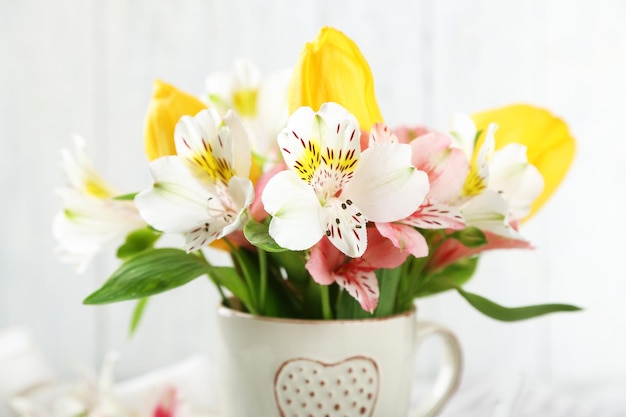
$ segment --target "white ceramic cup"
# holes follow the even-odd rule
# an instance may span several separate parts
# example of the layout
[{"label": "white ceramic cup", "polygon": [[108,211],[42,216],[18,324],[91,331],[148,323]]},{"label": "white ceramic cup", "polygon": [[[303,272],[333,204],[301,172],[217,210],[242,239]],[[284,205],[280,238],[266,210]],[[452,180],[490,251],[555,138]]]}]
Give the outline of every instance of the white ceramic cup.
[{"label": "white ceramic cup", "polygon": [[[417,322],[415,310],[387,318],[360,320],[333,320],[329,321],[281,319],[254,316],[221,306],[218,310],[220,391],[222,417],[399,417],[409,416],[430,417],[437,415],[458,385],[462,364],[461,350],[455,335],[438,324]],[[416,410],[409,410],[416,352],[423,339],[433,335],[441,336],[445,352],[438,375],[429,394],[420,399]]]}]

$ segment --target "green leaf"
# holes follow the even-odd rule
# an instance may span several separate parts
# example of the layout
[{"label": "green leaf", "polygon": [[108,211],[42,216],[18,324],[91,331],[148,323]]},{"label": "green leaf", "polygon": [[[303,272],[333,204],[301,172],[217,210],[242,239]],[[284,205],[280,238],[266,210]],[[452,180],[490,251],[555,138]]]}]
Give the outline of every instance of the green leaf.
[{"label": "green leaf", "polygon": [[212,280],[216,283],[224,287],[234,296],[241,301],[242,304],[250,311],[254,311],[254,307],[247,287],[245,283],[237,271],[232,267],[213,267],[209,273]]},{"label": "green leaf", "polygon": [[420,297],[428,296],[455,288],[466,283],[473,275],[476,269],[479,257],[471,257],[459,260],[439,270],[429,272],[424,278],[424,284],[420,286],[415,296]]},{"label": "green leaf", "polygon": [[259,259],[258,254],[244,248],[235,248],[232,252],[235,268],[245,286],[248,291],[250,301],[249,310],[252,314],[274,317],[292,317],[293,306],[288,293],[288,288],[289,282],[278,275],[272,274],[267,276],[267,285],[265,289],[265,303],[262,307],[260,304],[261,284],[261,277]]},{"label": "green leaf", "polygon": [[278,245],[269,234],[269,225],[251,220],[246,223],[244,227],[244,235],[249,242],[255,246],[268,252],[283,252],[287,250]]},{"label": "green leaf", "polygon": [[279,267],[283,267],[290,282],[295,283],[301,283],[308,282],[310,276],[305,266],[305,259],[304,252],[296,251],[286,251],[282,252],[268,253],[271,260]]},{"label": "green leaf", "polygon": [[449,235],[460,242],[465,246],[469,248],[474,248],[482,246],[488,243],[488,241],[485,235],[481,230],[476,227],[471,226],[461,230],[457,231]]},{"label": "green leaf", "polygon": [[185,284],[203,274],[210,272],[212,267],[196,255],[190,254],[178,249],[166,248],[146,250],[126,260],[111,276],[102,287],[90,295],[84,300],[84,304],[103,304],[133,299],[139,299],[167,291]]},{"label": "green leaf", "polygon": [[132,337],[135,332],[142,317],[145,308],[149,299],[150,298],[146,297],[138,300],[138,301],[133,311],[129,333],[129,337]]},{"label": "green leaf", "polygon": [[117,253],[117,258],[124,259],[150,248],[152,248],[161,235],[162,234],[151,228],[147,227],[136,230],[128,234],[124,244],[119,247]]},{"label": "green leaf", "polygon": [[138,193],[139,192],[134,192],[136,193],[131,193],[113,197],[114,200],[127,200],[132,201]]},{"label": "green leaf", "polygon": [[381,269],[376,271],[376,275],[379,283],[380,294],[377,306],[374,312],[374,317],[383,317],[395,314],[396,312],[396,297],[402,275],[403,270],[402,265],[393,269]]},{"label": "green leaf", "polygon": [[336,316],[337,319],[342,319],[346,320],[372,318],[372,314],[369,313],[363,310],[358,301],[355,299],[344,290],[341,290]]},{"label": "green leaf", "polygon": [[414,301],[424,281],[429,277],[424,275],[424,269],[428,261],[428,257],[418,258],[411,256],[410,255],[401,266],[401,272],[398,287],[396,291],[395,310],[396,313],[407,311],[413,307]]},{"label": "green leaf", "polygon": [[507,322],[524,320],[556,312],[564,312],[581,311],[580,307],[564,304],[546,304],[521,307],[505,307],[487,299],[479,295],[468,292],[457,286],[456,289],[472,306],[482,313],[494,319]]}]

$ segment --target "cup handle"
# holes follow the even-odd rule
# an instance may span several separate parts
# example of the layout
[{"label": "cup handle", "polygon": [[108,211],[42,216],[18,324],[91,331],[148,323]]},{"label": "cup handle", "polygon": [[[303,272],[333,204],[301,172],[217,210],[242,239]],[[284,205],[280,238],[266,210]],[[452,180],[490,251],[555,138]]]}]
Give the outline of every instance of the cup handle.
[{"label": "cup handle", "polygon": [[444,343],[444,349],[443,362],[437,376],[432,390],[422,398],[413,414],[413,417],[434,417],[440,412],[445,404],[457,389],[460,379],[463,363],[461,348],[458,340],[454,334],[446,328],[435,323],[427,322],[417,322],[417,329],[416,336],[418,345],[426,338],[430,336],[436,335],[441,337]]}]

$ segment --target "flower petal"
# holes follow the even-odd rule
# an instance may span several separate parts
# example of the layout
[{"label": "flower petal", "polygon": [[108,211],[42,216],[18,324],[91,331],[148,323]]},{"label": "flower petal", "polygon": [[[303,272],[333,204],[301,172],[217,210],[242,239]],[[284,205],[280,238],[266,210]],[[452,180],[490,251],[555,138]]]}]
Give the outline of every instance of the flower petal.
[{"label": "flower petal", "polygon": [[232,176],[236,175],[247,177],[249,173],[251,161],[250,145],[244,128],[234,114],[229,111],[223,121],[215,109],[205,109],[193,117],[183,115],[176,126],[175,137],[178,155],[185,158],[208,174],[207,181],[213,183],[219,181],[226,185]]},{"label": "flower petal", "polygon": [[394,143],[386,143],[371,147],[362,153],[361,158],[354,172],[353,179],[345,185],[341,199],[350,199],[363,213],[369,221],[392,222],[406,217],[415,211],[423,201],[429,189],[428,179],[425,173],[414,168],[411,162],[411,149],[409,145]]},{"label": "flower petal", "polygon": [[424,229],[448,229],[459,230],[465,228],[465,223],[461,211],[456,207],[440,203],[433,199],[427,198],[423,204],[419,207],[417,211],[406,218],[400,221],[401,223]]},{"label": "flower petal", "polygon": [[229,137],[232,142],[232,151],[233,155],[232,159],[232,163],[237,176],[247,178],[250,174],[252,160],[251,155],[251,146],[246,129],[237,115],[233,111],[228,111],[224,117],[224,121],[226,125],[221,128],[219,133]]},{"label": "flower petal", "polygon": [[257,99],[258,89],[261,82],[261,74],[258,68],[253,62],[246,59],[239,58],[234,61],[234,76],[232,79],[232,101],[234,109],[243,117],[254,117],[257,113]]},{"label": "flower petal", "polygon": [[192,230],[187,233],[185,243],[185,250],[188,252],[192,252],[208,245],[214,241],[226,235],[234,229],[232,227],[227,233],[227,228],[232,224],[229,219],[218,217],[209,222],[199,222]]},{"label": "flower petal", "polygon": [[489,179],[489,162],[494,150],[495,143],[494,134],[498,126],[492,123],[487,128],[483,141],[471,162],[470,170],[463,186],[463,194],[466,196],[474,196],[479,194],[488,187]]},{"label": "flower petal", "polygon": [[[412,227],[407,225],[394,223],[385,223],[377,222],[376,227],[381,235],[385,237],[387,241],[392,243],[395,248],[399,249],[398,253],[404,253],[405,256],[402,262],[406,259],[406,255],[409,253],[418,258],[424,257],[428,255],[429,251],[428,245],[423,235]],[[372,242],[370,242],[366,253],[370,254],[370,249],[372,246]],[[396,266],[380,266],[378,267],[393,268]],[[388,259],[388,255],[379,259]]]},{"label": "flower petal", "polygon": [[528,163],[526,153],[526,147],[522,145],[511,143],[494,153],[489,166],[491,176],[489,188],[501,192],[510,205],[510,213],[513,219],[521,219],[529,213],[533,202],[540,195],[543,188],[543,178],[536,168]]},{"label": "flower petal", "polygon": [[344,275],[336,275],[335,279],[339,286],[343,287],[350,295],[358,301],[363,309],[364,310],[370,313],[374,311],[377,305],[379,296],[379,287],[375,272],[371,270],[367,271],[363,270],[355,270],[348,274]]},{"label": "flower petal", "polygon": [[528,162],[537,168],[545,181],[545,185],[541,194],[535,201],[530,212],[526,218],[531,217],[549,198],[555,191],[567,172],[575,154],[575,142],[566,125],[561,119],[556,117],[546,110],[528,105],[518,104],[479,113],[472,116],[479,129],[484,129],[489,123],[494,122],[499,126],[496,144],[497,150],[509,143],[519,143],[526,146],[528,150]]},{"label": "flower petal", "polygon": [[408,126],[402,125],[404,126],[395,127],[393,130],[394,135],[397,137],[400,143],[409,143],[420,136],[421,136],[431,132],[425,125]]},{"label": "flower petal", "polygon": [[174,133],[175,127],[181,116],[186,115],[195,115],[201,110],[206,108],[206,105],[196,98],[179,90],[174,87],[157,79],[154,83],[152,97],[147,112],[144,129],[145,150],[149,160],[153,160],[159,157],[169,155],[176,155],[176,149],[174,141]]},{"label": "flower petal", "polygon": [[301,107],[290,116],[287,127],[281,133],[278,137],[278,143],[285,162],[288,167],[297,172],[299,176],[303,181],[310,182],[321,161],[320,154],[321,149],[320,138],[320,127],[321,120],[311,108],[307,107]]},{"label": "flower petal", "polygon": [[232,203],[232,210],[238,212],[238,216],[236,218],[224,232],[223,235],[226,235],[240,227],[242,222],[242,216],[244,209],[249,207],[254,200],[255,195],[253,183],[248,178],[234,177],[230,180],[228,187],[228,193]]},{"label": "flower petal", "polygon": [[474,154],[476,137],[478,131],[474,122],[470,117],[462,113],[454,113],[450,122],[449,130],[454,139],[455,139],[454,144],[463,150],[468,160],[471,160]]},{"label": "flower petal", "polygon": [[375,98],[373,78],[369,66],[355,43],[340,31],[329,27],[323,27],[314,41],[305,45],[297,65],[294,71],[289,93],[289,104],[291,113],[301,106],[308,106],[316,110],[325,102],[335,102],[340,104],[356,117],[362,129],[369,131],[372,125],[383,120]]},{"label": "flower petal", "polygon": [[192,160],[197,156],[213,152],[214,143],[217,136],[218,128],[222,121],[222,119],[214,108],[202,110],[194,115],[186,115],[181,117],[175,126],[174,137],[177,155]]},{"label": "flower petal", "polygon": [[163,157],[151,162],[150,169],[155,182],[153,188],[139,193],[135,198],[135,203],[142,217],[152,226],[159,230],[169,232],[186,232],[194,228],[207,219],[207,199],[215,196],[215,192],[208,188],[208,185],[198,180],[188,165],[180,158],[176,156]]},{"label": "flower petal", "polygon": [[482,230],[491,232],[495,234],[513,239],[522,239],[516,230],[510,225],[509,214],[509,206],[505,199],[498,193],[493,190],[486,190],[486,191],[470,200],[462,209],[462,213],[467,225],[477,227]]},{"label": "flower petal", "polygon": [[412,163],[418,169],[427,173],[430,184],[429,196],[437,201],[448,202],[458,197],[469,170],[468,160],[463,151],[457,148],[451,147],[452,139],[449,135],[441,133],[431,132],[418,137],[410,143],[412,150]]},{"label": "flower petal", "polygon": [[[398,143],[399,141],[398,137],[395,134],[385,123],[380,122],[373,125],[370,132],[369,136],[369,140],[367,146],[362,148],[365,149],[376,144],[387,143]],[[408,143],[408,141],[404,141],[406,142],[401,143]]]},{"label": "flower petal", "polygon": [[132,231],[145,227],[146,223],[139,215],[133,203],[129,201],[96,198],[85,195],[73,188],[64,188],[55,191],[62,197],[64,210],[55,216],[52,227],[52,233],[59,246],[54,250],[62,262],[74,265],[78,272],[83,272],[91,258],[105,246],[117,240],[121,240]]},{"label": "flower petal", "polygon": [[[227,196],[221,196],[221,201],[215,199],[215,212],[222,212],[222,215],[214,215],[200,223],[187,235],[186,244],[186,250],[190,252],[207,245],[217,239],[220,239],[240,229],[245,219],[246,208],[250,206],[254,198],[254,188],[252,183],[248,178],[232,177],[229,182]],[[212,202],[207,203],[209,215],[211,211]],[[225,207],[221,206],[225,203],[230,203]]]},{"label": "flower petal", "polygon": [[334,272],[348,261],[347,257],[336,248],[328,239],[323,237],[316,245],[312,247],[309,259],[306,263],[305,267],[315,281],[321,285],[329,285],[336,281]]},{"label": "flower petal", "polygon": [[305,250],[317,243],[324,234],[326,221],[319,201],[313,189],[300,179],[297,174],[292,171],[283,171],[278,173],[268,181],[262,195],[262,201],[267,212],[273,216],[269,229],[269,233],[281,247],[292,250]]},{"label": "flower petal", "polygon": [[61,167],[69,182],[73,188],[81,192],[85,195],[97,198],[104,199],[115,196],[117,192],[112,186],[108,184],[102,176],[98,173],[87,155],[85,141],[82,137],[76,135],[73,137],[74,145],[74,154],[69,150],[65,149],[61,151]]},{"label": "flower petal", "polygon": [[342,252],[346,255],[352,257],[361,257],[367,248],[367,243],[366,220],[357,206],[353,204],[351,200],[344,201],[337,199],[331,199],[325,206],[324,210],[327,221],[326,228],[326,234],[331,242]]},{"label": "flower petal", "polygon": [[210,104],[219,110],[221,114],[225,114],[227,110],[231,109],[233,107],[232,100],[232,75],[227,72],[215,72],[208,75],[205,82],[206,90]]},{"label": "flower petal", "polygon": [[456,239],[448,239],[438,248],[434,252],[426,267],[426,273],[432,271],[443,268],[457,261],[474,256],[489,250],[504,249],[532,249],[532,245],[527,241],[520,239],[513,239],[488,232],[484,232],[487,239],[487,244],[474,248],[468,248]]},{"label": "flower petal", "polygon": [[262,143],[256,143],[256,150],[262,155],[266,157],[270,156],[277,151],[276,137],[287,124],[289,116],[289,109],[287,100],[289,84],[292,74],[291,69],[283,69],[269,74],[263,79],[259,88],[257,104],[258,118],[261,128],[264,133],[263,137],[258,139]]},{"label": "flower petal", "polygon": [[[322,152],[323,161],[328,167],[333,166],[333,159],[342,160],[342,154],[352,153],[354,159],[360,158],[360,132],[359,125],[355,117],[351,114],[343,107],[336,103],[329,102],[323,104],[317,114],[321,117],[326,127],[320,129],[321,141],[323,147]],[[338,155],[330,155],[330,151]]]},{"label": "flower petal", "polygon": [[255,197],[253,202],[250,207],[250,213],[254,219],[258,222],[262,221],[269,216],[265,210],[261,199],[266,185],[273,176],[287,168],[284,162],[280,162],[267,172],[263,173],[255,184]]}]

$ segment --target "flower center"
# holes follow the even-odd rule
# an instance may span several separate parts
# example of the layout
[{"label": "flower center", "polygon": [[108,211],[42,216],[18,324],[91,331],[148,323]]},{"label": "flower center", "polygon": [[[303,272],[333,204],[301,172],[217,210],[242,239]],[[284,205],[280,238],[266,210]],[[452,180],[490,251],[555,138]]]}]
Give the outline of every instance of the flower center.
[{"label": "flower center", "polygon": [[484,180],[480,175],[477,169],[472,168],[469,173],[463,186],[462,192],[464,196],[475,196],[479,194],[484,191],[487,186]]},{"label": "flower center", "polygon": [[233,104],[238,114],[244,117],[255,117],[257,114],[257,97],[258,93],[257,89],[243,88],[233,92]]},{"label": "flower center", "polygon": [[217,185],[216,196],[212,196],[207,199],[207,213],[209,217],[223,220],[227,224],[232,223],[236,218],[239,211],[235,205],[226,187]]},{"label": "flower center", "polygon": [[[222,184],[227,185],[229,181],[235,174],[234,169],[226,159],[222,157],[214,157],[212,144],[203,139],[202,140],[204,147],[204,151],[197,153],[191,157],[192,161],[205,172],[206,172],[213,183],[221,182]],[[221,137],[218,135],[218,141],[222,141]]]}]

